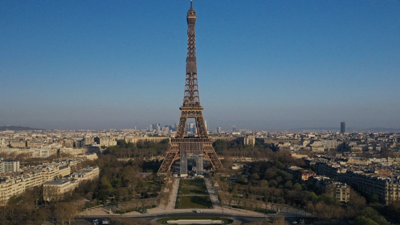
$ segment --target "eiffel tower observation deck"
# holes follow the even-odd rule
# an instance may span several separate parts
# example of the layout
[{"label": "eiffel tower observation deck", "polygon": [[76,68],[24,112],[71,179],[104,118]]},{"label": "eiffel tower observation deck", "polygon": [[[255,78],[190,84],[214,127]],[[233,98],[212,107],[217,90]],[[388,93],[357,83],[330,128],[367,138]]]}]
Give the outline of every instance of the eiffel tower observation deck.
[{"label": "eiffel tower observation deck", "polygon": [[[209,160],[214,171],[219,172],[223,172],[223,167],[212,145],[212,141],[208,136],[202,112],[203,108],[200,103],[200,97],[199,93],[197,69],[196,50],[195,25],[197,19],[196,12],[193,8],[193,2],[191,2],[191,6],[187,14],[188,36],[186,63],[186,68],[185,85],[183,103],[182,107],[180,107],[181,113],[179,122],[175,136],[172,140],[165,157],[158,171],[159,174],[165,174],[169,172],[174,161],[180,159],[180,174],[183,175],[187,174],[187,159],[194,159],[196,163],[196,174],[203,174],[203,158]],[[195,120],[197,132],[195,136],[185,136],[187,119],[194,118]]]}]

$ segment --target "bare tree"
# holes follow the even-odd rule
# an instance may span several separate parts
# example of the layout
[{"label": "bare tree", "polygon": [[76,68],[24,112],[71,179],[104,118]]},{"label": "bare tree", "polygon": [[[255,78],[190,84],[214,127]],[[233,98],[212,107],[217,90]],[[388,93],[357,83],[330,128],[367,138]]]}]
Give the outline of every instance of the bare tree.
[{"label": "bare tree", "polygon": [[54,214],[57,219],[57,221],[60,221],[62,225],[63,224],[67,222],[69,224],[70,224],[74,221],[73,220],[77,214],[78,211],[77,206],[72,203],[62,202],[61,202],[57,204],[55,210],[54,209]]}]

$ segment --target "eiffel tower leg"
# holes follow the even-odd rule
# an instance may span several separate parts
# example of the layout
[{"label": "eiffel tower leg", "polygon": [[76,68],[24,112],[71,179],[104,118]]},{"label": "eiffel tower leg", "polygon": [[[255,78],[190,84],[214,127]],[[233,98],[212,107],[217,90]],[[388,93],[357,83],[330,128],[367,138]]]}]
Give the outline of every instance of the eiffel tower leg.
[{"label": "eiffel tower leg", "polygon": [[204,146],[204,153],[205,157],[209,160],[214,171],[219,172],[223,172],[224,170],[223,166],[217,154],[212,146],[212,144],[211,143],[206,146]]},{"label": "eiffel tower leg", "polygon": [[181,155],[180,160],[180,171],[181,177],[183,174],[187,174],[188,170],[187,160],[188,160],[186,156],[184,156],[182,157]]},{"label": "eiffel tower leg", "polygon": [[197,174],[202,175],[203,173],[203,154],[199,154],[196,158],[196,170]]},{"label": "eiffel tower leg", "polygon": [[170,172],[171,167],[174,161],[178,159],[179,157],[179,150],[174,146],[170,146],[167,152],[167,154],[162,163],[157,173],[160,174],[165,174],[169,172]]}]

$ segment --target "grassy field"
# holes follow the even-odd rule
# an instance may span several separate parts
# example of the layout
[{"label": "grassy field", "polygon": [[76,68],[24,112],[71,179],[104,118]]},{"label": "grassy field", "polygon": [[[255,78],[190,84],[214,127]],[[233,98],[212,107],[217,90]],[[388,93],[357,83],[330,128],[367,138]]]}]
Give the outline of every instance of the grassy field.
[{"label": "grassy field", "polygon": [[206,187],[203,179],[183,179],[180,181],[180,185],[178,191],[178,195],[208,195],[207,189]]},{"label": "grassy field", "polygon": [[177,209],[201,209],[212,208],[212,204],[209,197],[206,186],[203,179],[181,179],[180,182],[177,199],[175,207]]},{"label": "grassy field", "polygon": [[156,221],[159,223],[164,224],[168,224],[167,221],[172,220],[186,219],[195,220],[197,219],[202,220],[208,219],[215,220],[221,220],[225,223],[223,224],[229,224],[233,222],[233,220],[228,218],[214,217],[203,217],[197,216],[199,217],[175,217],[163,218]]},{"label": "grassy field", "polygon": [[205,209],[212,208],[212,204],[209,197],[207,196],[178,196],[177,201],[175,207],[177,209]]}]

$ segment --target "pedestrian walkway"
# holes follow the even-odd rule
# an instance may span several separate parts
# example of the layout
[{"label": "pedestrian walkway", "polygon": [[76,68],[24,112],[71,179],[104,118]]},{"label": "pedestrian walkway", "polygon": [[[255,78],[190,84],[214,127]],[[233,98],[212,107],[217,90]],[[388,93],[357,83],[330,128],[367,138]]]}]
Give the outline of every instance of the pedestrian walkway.
[{"label": "pedestrian walkway", "polygon": [[175,208],[176,201],[179,187],[180,180],[179,178],[175,178],[174,185],[173,183],[172,191],[170,195],[170,198],[166,208],[167,211],[174,210]]},{"label": "pedestrian walkway", "polygon": [[218,197],[217,193],[215,191],[214,187],[213,187],[209,178],[204,178],[205,184],[207,188],[208,193],[214,209],[218,211],[220,211],[222,210]]}]

